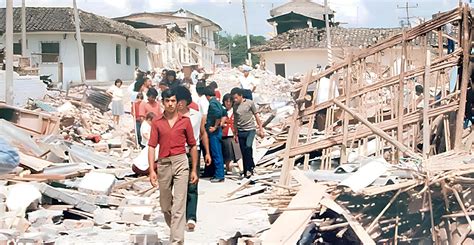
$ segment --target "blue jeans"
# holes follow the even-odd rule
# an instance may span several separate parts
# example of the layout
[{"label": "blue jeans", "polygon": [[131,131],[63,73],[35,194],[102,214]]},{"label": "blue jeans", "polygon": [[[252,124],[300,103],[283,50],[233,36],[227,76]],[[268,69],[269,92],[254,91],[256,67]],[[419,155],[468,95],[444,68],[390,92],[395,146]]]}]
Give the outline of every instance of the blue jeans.
[{"label": "blue jeans", "polygon": [[253,149],[252,147],[254,139],[256,134],[256,130],[244,131],[240,131],[239,129],[238,133],[238,137],[239,145],[241,150],[243,163],[243,173],[246,174],[248,170],[249,171],[253,173],[253,168],[254,170],[255,164],[253,158]]},{"label": "blue jeans", "polygon": [[217,179],[224,179],[225,175],[224,168],[224,164],[222,150],[222,129],[218,128],[215,132],[211,133],[208,130],[208,134],[210,147],[212,162],[214,163],[215,167],[215,171],[214,178]]}]

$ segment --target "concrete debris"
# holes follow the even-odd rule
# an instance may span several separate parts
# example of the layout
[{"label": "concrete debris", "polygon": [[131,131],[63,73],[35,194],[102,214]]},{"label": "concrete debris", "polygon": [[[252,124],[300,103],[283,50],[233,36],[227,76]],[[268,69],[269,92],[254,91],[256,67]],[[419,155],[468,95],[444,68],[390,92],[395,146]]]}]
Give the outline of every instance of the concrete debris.
[{"label": "concrete debris", "polygon": [[78,187],[79,191],[81,191],[85,193],[109,195],[116,180],[114,175],[104,173],[94,172],[90,172],[85,175],[82,179]]}]

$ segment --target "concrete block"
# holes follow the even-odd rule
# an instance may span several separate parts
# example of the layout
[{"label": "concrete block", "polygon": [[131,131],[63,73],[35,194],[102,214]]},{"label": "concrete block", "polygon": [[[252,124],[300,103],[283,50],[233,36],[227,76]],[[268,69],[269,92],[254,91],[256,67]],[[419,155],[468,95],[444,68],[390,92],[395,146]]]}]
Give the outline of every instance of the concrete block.
[{"label": "concrete block", "polygon": [[53,210],[41,209],[43,210],[38,210],[31,212],[27,213],[28,221],[33,224],[31,225],[35,227],[36,227],[47,224],[51,224],[60,219],[63,215],[63,211],[59,210]]},{"label": "concrete block", "polygon": [[38,201],[41,197],[41,193],[35,185],[28,183],[19,183],[21,184],[16,184],[11,187],[8,192],[6,200],[6,205],[10,211],[25,211],[33,202]]},{"label": "concrete block", "polygon": [[101,225],[112,222],[120,221],[121,219],[121,212],[117,210],[103,209],[96,209],[93,214],[94,214],[94,222],[100,225]]},{"label": "concrete block", "polygon": [[56,225],[52,224],[46,224],[37,228],[38,231],[43,233],[50,237],[54,237],[60,235],[60,233],[65,232],[66,230],[63,224]]},{"label": "concrete block", "polygon": [[39,186],[41,193],[50,197],[61,201],[65,203],[70,204],[79,209],[83,211],[91,213],[96,209],[98,208],[97,206],[89,202],[79,199],[78,199],[64,191],[63,191],[59,188],[55,188],[48,185],[42,182]]},{"label": "concrete block", "polygon": [[67,219],[63,221],[63,224],[66,230],[72,230],[88,228],[93,228],[94,226],[94,222],[91,220],[77,220]]},{"label": "concrete block", "polygon": [[79,191],[81,191],[87,193],[96,194],[109,195],[114,185],[116,180],[114,175],[105,173],[93,172],[89,172],[91,173],[86,174],[79,184]]},{"label": "concrete block", "polygon": [[127,209],[125,209],[122,213],[120,222],[121,221],[127,223],[136,223],[140,222],[144,220],[145,216],[144,214],[136,213],[131,210]]},{"label": "concrete block", "polygon": [[154,245],[160,244],[160,241],[157,232],[151,229],[142,229],[140,230],[136,230],[130,233],[130,242],[133,244],[140,245],[144,244],[143,245],[147,244]]}]

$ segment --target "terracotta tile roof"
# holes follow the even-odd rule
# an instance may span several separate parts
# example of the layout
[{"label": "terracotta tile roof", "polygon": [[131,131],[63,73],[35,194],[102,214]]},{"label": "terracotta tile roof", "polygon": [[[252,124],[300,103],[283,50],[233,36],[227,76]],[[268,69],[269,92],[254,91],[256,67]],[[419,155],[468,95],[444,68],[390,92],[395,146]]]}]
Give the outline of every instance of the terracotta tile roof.
[{"label": "terracotta tile roof", "polygon": [[[63,7],[26,7],[26,26],[27,32],[75,32],[74,15],[73,8]],[[144,35],[129,25],[123,24],[109,18],[101,16],[91,13],[79,10],[79,15],[81,22],[80,26],[81,32],[90,33],[107,33],[120,35],[142,41],[154,43],[152,39]],[[14,32],[21,32],[21,8],[14,8]],[[5,33],[6,8],[0,8],[0,32]]]},{"label": "terracotta tile roof", "polygon": [[[263,45],[251,48],[251,52],[262,52],[275,50],[296,49],[325,48],[326,46],[326,34],[325,29],[307,28],[303,29],[291,30],[287,32],[280,34],[273,38]],[[353,28],[331,27],[331,38],[333,47],[367,47],[381,40],[401,32],[401,28]]]}]

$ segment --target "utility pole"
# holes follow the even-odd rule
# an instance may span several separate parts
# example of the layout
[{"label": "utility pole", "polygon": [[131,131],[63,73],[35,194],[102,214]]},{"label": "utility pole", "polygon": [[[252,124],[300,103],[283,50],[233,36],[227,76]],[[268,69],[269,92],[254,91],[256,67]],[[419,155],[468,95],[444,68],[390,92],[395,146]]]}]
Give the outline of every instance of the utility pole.
[{"label": "utility pole", "polygon": [[406,13],[406,17],[399,17],[399,19],[405,19],[407,22],[407,24],[410,28],[411,26],[410,20],[411,18],[415,18],[414,16],[410,16],[409,13],[409,9],[416,8],[418,8],[418,4],[417,4],[413,6],[409,6],[408,0],[405,5],[406,6],[401,6],[397,5],[397,9],[405,9]]},{"label": "utility pole", "polygon": [[5,79],[5,102],[9,105],[13,105],[13,0],[6,0],[6,20],[5,55],[6,64]]},{"label": "utility pole", "polygon": [[327,42],[328,61],[328,65],[332,65],[333,63],[332,53],[331,42],[330,30],[329,17],[329,9],[328,5],[327,0],[324,1],[325,9],[325,22],[326,26]]},{"label": "utility pole", "polygon": [[27,55],[27,51],[26,32],[26,7],[25,0],[22,0],[21,18],[22,22],[22,40],[21,45],[22,57],[26,57]]},{"label": "utility pole", "polygon": [[246,9],[246,5],[245,1],[247,0],[242,0],[243,13],[244,17],[245,25],[245,29],[247,38],[247,42],[248,56],[249,65],[252,66],[252,62],[250,50],[251,46],[250,41],[250,37],[248,29],[247,13]]},{"label": "utility pole", "polygon": [[79,62],[81,81],[83,83],[85,83],[86,79],[85,75],[84,56],[84,51],[82,43],[81,35],[80,30],[80,20],[76,2],[76,0],[73,0],[74,16],[76,33],[76,37],[78,50]]}]

